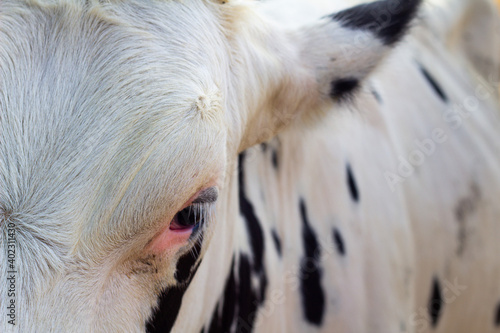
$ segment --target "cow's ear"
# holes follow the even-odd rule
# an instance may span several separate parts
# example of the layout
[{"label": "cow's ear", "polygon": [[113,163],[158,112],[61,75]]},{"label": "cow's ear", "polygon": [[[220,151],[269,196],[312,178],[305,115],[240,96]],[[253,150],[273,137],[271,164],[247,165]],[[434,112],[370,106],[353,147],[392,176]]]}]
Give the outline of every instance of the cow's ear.
[{"label": "cow's ear", "polygon": [[[259,88],[264,92],[258,96],[262,99],[254,103],[255,109],[250,111],[240,149],[244,149],[254,144],[267,140],[296,119],[304,112],[313,112],[328,103],[338,103],[350,100],[365,79],[377,66],[395,44],[403,38],[418,10],[421,0],[387,0],[360,5],[326,16],[314,24],[283,34],[276,33],[266,38],[254,38],[253,41],[259,40],[265,44],[251,48],[255,50],[265,50],[262,55],[253,56],[258,68],[252,73],[262,73],[262,68],[275,73],[262,75],[266,80]],[[263,59],[269,59],[272,64],[267,67],[262,64]]]}]

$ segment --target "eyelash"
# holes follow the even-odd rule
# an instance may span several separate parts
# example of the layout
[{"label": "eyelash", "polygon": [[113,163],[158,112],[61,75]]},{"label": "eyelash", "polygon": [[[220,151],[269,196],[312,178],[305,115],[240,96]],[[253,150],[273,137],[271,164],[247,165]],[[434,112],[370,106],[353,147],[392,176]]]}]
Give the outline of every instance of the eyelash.
[{"label": "eyelash", "polygon": [[189,228],[191,227],[198,228],[202,226],[212,217],[214,210],[214,205],[211,203],[194,203],[177,213],[172,222],[171,228],[178,229]]}]

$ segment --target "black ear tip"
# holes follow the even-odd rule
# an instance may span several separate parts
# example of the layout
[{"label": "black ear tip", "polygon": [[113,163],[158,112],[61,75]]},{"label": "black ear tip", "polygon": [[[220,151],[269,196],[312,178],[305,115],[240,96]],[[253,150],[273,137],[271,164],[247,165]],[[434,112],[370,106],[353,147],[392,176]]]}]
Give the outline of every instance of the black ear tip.
[{"label": "black ear tip", "polygon": [[341,11],[330,16],[334,20],[339,22],[343,27],[355,30],[363,30],[372,32],[387,45],[393,44],[399,41],[405,34],[411,22],[415,17],[423,0],[386,0],[384,1],[377,1],[360,5]]}]

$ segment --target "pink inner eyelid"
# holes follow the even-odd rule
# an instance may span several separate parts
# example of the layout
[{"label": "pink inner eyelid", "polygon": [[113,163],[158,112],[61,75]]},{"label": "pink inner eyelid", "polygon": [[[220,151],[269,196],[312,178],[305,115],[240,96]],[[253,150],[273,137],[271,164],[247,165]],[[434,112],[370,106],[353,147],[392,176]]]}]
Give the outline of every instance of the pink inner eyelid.
[{"label": "pink inner eyelid", "polygon": [[[210,184],[205,186],[190,197],[178,211],[177,211],[169,222],[167,226],[164,226],[158,234],[153,237],[153,239],[165,229],[165,227],[172,231],[169,226],[173,223],[178,213],[179,212],[193,204],[194,201],[199,197],[201,193],[211,188],[214,188],[217,192],[217,187],[212,183]],[[174,231],[177,230],[183,230],[181,229],[173,229]]]},{"label": "pink inner eyelid", "polygon": [[191,205],[196,198],[200,195],[200,193],[213,186],[207,186],[197,192],[183,205],[169,222],[168,224],[164,225],[158,233],[150,240],[146,246],[146,251],[151,251],[157,253],[163,253],[169,249],[174,249],[184,245],[187,240],[191,235],[192,231],[192,228],[175,229],[170,229],[171,224],[173,223],[176,217],[178,212]]}]

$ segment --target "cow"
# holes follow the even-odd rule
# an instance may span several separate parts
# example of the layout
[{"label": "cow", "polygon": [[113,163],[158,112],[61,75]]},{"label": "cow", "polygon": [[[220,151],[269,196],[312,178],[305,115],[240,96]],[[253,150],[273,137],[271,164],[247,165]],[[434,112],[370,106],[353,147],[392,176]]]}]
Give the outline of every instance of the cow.
[{"label": "cow", "polygon": [[500,330],[499,207],[496,203],[500,188],[499,37],[498,15],[490,0],[385,0],[361,4],[357,1],[302,1],[257,3],[249,0],[2,0],[0,7],[0,287],[0,332],[442,332],[495,332]]}]

